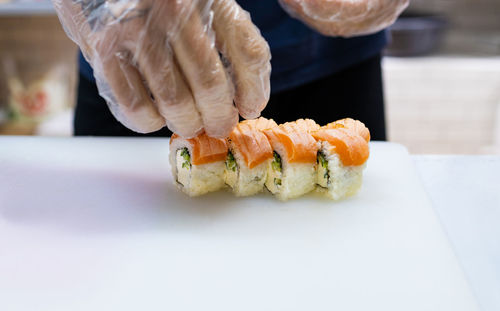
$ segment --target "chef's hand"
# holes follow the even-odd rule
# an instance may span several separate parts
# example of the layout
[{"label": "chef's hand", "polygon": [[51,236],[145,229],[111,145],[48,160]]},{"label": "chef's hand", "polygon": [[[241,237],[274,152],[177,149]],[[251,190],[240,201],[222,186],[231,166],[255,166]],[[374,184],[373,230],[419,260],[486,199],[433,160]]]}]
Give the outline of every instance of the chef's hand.
[{"label": "chef's hand", "polygon": [[268,45],[252,22],[248,13],[232,0],[52,0],[58,15],[67,33],[80,47],[85,57],[93,67],[100,94],[105,98],[114,116],[130,129],[143,133],[156,131],[167,125],[171,130],[185,137],[192,137],[204,130],[211,136],[222,137],[228,135],[238,121],[238,113],[245,118],[257,118],[269,100],[270,86],[270,51]]},{"label": "chef's hand", "polygon": [[374,33],[387,27],[393,23],[401,12],[408,6],[410,0],[278,0],[283,8],[291,15],[301,20],[314,29],[327,36],[338,36],[347,37]]}]

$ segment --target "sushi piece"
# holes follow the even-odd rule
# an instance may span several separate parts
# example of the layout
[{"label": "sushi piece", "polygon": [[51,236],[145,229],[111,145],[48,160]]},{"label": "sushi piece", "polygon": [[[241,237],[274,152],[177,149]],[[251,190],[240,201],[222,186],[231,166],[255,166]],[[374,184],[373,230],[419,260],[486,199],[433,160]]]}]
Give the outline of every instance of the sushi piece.
[{"label": "sushi piece", "polygon": [[342,119],[328,124],[328,125],[322,127],[322,128],[327,129],[344,128],[349,130],[359,135],[364,138],[367,142],[369,142],[371,138],[369,129],[365,126],[365,124],[360,121],[349,118],[345,118],[347,119]]},{"label": "sushi piece", "polygon": [[279,199],[284,200],[295,198],[314,190],[316,182],[316,166],[318,146],[316,141],[310,132],[318,130],[319,126],[313,120],[301,119],[294,122],[286,123],[274,128],[268,129],[263,131],[268,138],[273,149],[273,159],[268,167],[267,179],[265,184],[267,189]]},{"label": "sushi piece", "polygon": [[256,194],[263,191],[267,175],[267,171],[269,163],[273,158],[273,151],[267,137],[260,131],[278,126],[274,121],[263,118],[253,120],[249,120],[239,123],[230,135],[228,139],[229,152],[226,161],[225,181],[232,189],[234,194],[238,196],[248,196]]},{"label": "sushi piece", "polygon": [[170,138],[170,162],[174,179],[181,190],[190,196],[197,196],[222,189],[225,185],[224,179],[225,163],[228,151],[227,142],[223,139],[213,138],[203,134],[191,139],[184,139],[175,134]]},{"label": "sushi piece", "polygon": [[356,128],[341,126],[336,127],[326,126],[311,134],[318,140],[319,149],[318,154],[318,164],[316,180],[318,185],[317,190],[321,193],[326,195],[333,200],[339,200],[356,194],[361,187],[363,170],[366,166],[366,162],[369,156],[369,131],[361,122],[357,123],[353,123],[349,121],[351,125],[356,124]]}]

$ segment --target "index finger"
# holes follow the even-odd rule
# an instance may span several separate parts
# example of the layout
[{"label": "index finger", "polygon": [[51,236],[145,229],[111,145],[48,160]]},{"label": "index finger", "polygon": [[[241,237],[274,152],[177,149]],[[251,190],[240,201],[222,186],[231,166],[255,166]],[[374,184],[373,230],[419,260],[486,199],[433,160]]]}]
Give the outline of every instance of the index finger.
[{"label": "index finger", "polygon": [[97,82],[100,94],[105,98],[111,111],[116,118],[127,127],[134,131],[141,133],[148,133],[158,131],[166,125],[166,121],[160,114],[156,108],[152,100],[149,92],[144,85],[142,77],[137,70],[131,63],[129,59],[118,52],[99,63],[102,65],[101,70],[96,70],[97,76]]},{"label": "index finger", "polygon": [[222,0],[220,1],[215,1],[212,7],[214,11],[214,20],[213,24],[216,34],[216,43],[219,50],[229,62],[231,67],[235,88],[235,102],[240,114],[243,118],[250,119],[257,118],[265,107],[269,99],[270,91],[271,56],[269,47],[267,43],[251,20],[249,14],[245,11],[233,0]]}]

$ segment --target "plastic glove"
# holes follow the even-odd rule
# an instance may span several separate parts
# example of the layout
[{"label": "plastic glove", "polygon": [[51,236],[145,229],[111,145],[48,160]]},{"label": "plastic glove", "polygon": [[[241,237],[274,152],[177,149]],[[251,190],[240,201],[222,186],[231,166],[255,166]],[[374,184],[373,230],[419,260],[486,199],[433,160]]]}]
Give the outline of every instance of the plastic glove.
[{"label": "plastic glove", "polygon": [[323,34],[329,36],[340,36],[347,37],[359,35],[363,35],[377,32],[391,25],[401,13],[409,5],[409,0],[278,0],[283,8],[292,16],[301,20],[311,27]]},{"label": "plastic glove", "polygon": [[54,6],[67,33],[80,47],[85,57],[93,68],[100,94],[106,99],[111,111],[117,119],[132,130],[143,133],[157,131],[166,125],[173,131],[184,137],[193,137],[205,130],[209,136],[226,137],[238,122],[238,113],[245,118],[257,118],[268,102],[270,91],[270,51],[268,45],[252,22],[248,13],[232,0],[53,0]]}]

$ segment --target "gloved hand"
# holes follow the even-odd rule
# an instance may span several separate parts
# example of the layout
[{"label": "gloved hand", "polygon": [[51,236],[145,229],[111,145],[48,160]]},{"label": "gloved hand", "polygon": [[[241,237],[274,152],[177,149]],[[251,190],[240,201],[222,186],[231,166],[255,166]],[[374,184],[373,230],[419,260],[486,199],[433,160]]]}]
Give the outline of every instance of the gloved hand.
[{"label": "gloved hand", "polygon": [[374,33],[387,27],[393,23],[401,12],[408,6],[410,0],[278,0],[283,8],[292,16],[301,20],[311,27],[323,34],[329,36],[338,36],[347,37]]},{"label": "gloved hand", "polygon": [[80,47],[85,57],[93,68],[100,94],[105,98],[114,116],[126,126],[135,131],[143,133],[156,131],[167,125],[171,130],[185,137],[193,137],[204,129],[209,136],[226,137],[238,122],[238,113],[245,118],[258,117],[268,101],[270,92],[270,51],[268,45],[251,21],[248,13],[232,0],[53,0],[54,6],[67,33]]}]

